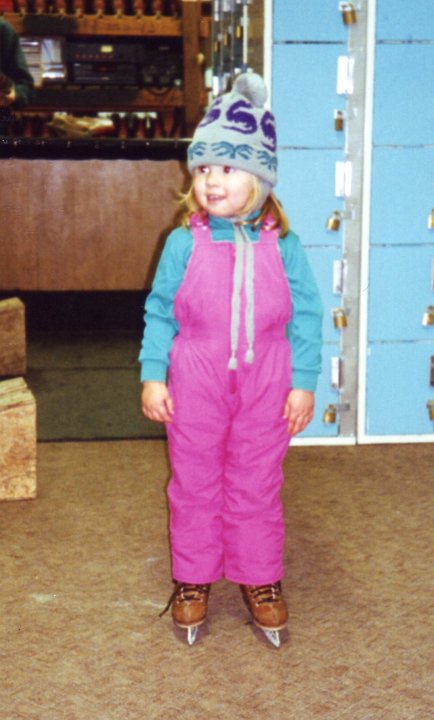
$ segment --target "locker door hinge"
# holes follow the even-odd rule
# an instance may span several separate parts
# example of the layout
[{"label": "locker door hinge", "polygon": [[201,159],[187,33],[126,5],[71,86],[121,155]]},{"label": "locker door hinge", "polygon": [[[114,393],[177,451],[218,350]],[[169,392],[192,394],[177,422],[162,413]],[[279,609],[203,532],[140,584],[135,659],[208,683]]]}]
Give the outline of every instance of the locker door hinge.
[{"label": "locker door hinge", "polygon": [[344,291],[344,281],[346,270],[346,260],[335,260],[333,263],[333,294],[341,295]]},{"label": "locker door hinge", "polygon": [[354,90],[354,64],[355,66],[354,58],[347,56],[338,56],[337,77],[337,94],[347,96],[353,94]]},{"label": "locker door hinge", "polygon": [[339,357],[331,357],[331,388],[338,390],[342,388],[343,382],[343,359]]},{"label": "locker door hinge", "polygon": [[345,161],[337,161],[335,167],[335,196],[338,198],[347,198],[351,196],[352,184],[352,162],[347,160]]}]

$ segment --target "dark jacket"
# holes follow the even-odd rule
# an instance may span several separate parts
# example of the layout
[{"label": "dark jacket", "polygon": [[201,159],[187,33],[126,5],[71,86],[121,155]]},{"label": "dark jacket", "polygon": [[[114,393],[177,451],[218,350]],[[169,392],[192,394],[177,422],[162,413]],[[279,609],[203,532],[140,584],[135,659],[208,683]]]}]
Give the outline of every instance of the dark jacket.
[{"label": "dark jacket", "polygon": [[13,27],[3,20],[0,19],[0,73],[6,74],[14,83],[17,99],[13,106],[18,107],[28,104],[32,100],[34,84],[33,79],[28,69],[24,55],[19,42],[18,36]]}]

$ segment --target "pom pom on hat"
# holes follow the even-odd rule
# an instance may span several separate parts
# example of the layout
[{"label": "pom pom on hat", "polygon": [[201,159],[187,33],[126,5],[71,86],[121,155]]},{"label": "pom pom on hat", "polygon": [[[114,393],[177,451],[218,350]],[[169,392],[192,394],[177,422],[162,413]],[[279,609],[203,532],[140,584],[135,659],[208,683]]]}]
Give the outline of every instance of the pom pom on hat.
[{"label": "pom pom on hat", "polygon": [[276,149],[277,143],[274,116],[270,110],[264,108],[268,93],[262,77],[252,71],[238,75],[231,91],[216,98],[208,109],[204,117],[197,127],[188,150],[188,167],[190,172],[201,165],[226,165],[249,172],[266,182],[271,187],[275,185],[277,180],[277,162]]},{"label": "pom pom on hat", "polygon": [[244,96],[248,100],[256,107],[260,108],[264,106],[268,96],[267,88],[262,77],[256,73],[248,72],[237,76],[232,89],[232,92],[237,92]]}]

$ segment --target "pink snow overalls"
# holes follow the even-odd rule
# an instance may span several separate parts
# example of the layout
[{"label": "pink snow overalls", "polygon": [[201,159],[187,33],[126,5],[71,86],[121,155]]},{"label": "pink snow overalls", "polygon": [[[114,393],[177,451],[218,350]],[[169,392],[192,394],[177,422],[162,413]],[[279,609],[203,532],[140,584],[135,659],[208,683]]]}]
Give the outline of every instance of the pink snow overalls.
[{"label": "pink snow overalls", "polygon": [[[251,242],[244,233],[245,248],[244,256],[231,241],[212,241],[208,224],[194,216],[191,222],[193,250],[185,275],[174,301],[174,315],[180,327],[170,354],[169,386],[175,409],[173,422],[167,425],[172,476],[168,487],[173,578],[178,581],[192,583],[211,583],[223,577],[236,583],[258,585],[278,581],[283,575],[284,522],[280,493],[283,480],[281,465],[288,446],[287,422],[283,417],[284,404],[291,385],[291,360],[286,328],[291,316],[291,296],[278,245],[278,231],[261,228],[258,242]],[[228,369],[232,343],[232,363],[237,369]]]}]

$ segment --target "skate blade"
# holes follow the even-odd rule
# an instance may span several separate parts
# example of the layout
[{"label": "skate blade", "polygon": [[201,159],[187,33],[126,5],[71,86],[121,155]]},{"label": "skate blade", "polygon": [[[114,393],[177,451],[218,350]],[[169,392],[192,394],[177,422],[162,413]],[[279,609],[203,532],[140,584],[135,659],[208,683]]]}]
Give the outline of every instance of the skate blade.
[{"label": "skate blade", "polygon": [[278,630],[263,630],[264,634],[267,639],[274,647],[279,648],[281,647],[281,643],[280,634]]},{"label": "skate blade", "polygon": [[187,642],[189,646],[192,646],[195,642],[197,638],[199,627],[200,626],[191,626],[187,628]]}]

